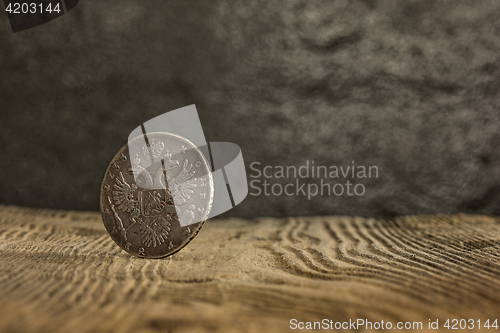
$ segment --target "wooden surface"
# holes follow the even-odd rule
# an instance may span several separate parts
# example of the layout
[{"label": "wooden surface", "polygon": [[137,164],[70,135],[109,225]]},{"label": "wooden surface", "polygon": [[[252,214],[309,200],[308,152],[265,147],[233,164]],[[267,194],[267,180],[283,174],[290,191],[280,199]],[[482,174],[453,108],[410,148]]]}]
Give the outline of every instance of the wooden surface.
[{"label": "wooden surface", "polygon": [[233,219],[208,221],[194,241],[177,254],[166,259],[146,260],[131,257],[119,249],[107,235],[98,213],[82,213],[28,209],[0,206],[0,332],[273,332],[290,331],[290,318],[302,321],[318,321],[324,319],[343,322],[360,318],[378,322],[421,321],[425,330],[429,319],[439,319],[441,327],[446,319],[500,319],[500,219],[481,216],[430,216],[398,218],[391,221],[344,217],[317,217],[278,219],[263,218],[252,221]]}]

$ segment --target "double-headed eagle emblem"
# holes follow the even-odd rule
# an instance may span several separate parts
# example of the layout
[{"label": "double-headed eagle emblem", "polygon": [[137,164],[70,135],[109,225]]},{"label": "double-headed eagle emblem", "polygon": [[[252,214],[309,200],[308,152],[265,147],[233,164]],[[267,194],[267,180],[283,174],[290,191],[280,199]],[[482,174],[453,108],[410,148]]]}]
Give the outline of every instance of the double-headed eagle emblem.
[{"label": "double-headed eagle emblem", "polygon": [[[183,164],[181,170],[175,177],[169,177],[164,171],[178,168],[181,164],[176,160],[172,160],[171,154],[167,152],[163,166],[159,167],[154,177],[137,163],[128,171],[137,177],[141,175],[145,182],[142,190],[135,184],[128,184],[121,171],[115,181],[112,199],[108,197],[109,202],[119,230],[123,237],[127,240],[127,231],[133,226],[138,224],[141,232],[142,242],[146,247],[156,247],[167,241],[170,231],[172,216],[177,216],[176,209],[187,202],[194,193],[196,186],[195,172],[187,158]],[[125,213],[130,213],[130,223],[125,230],[123,222],[115,210],[117,209]]]}]

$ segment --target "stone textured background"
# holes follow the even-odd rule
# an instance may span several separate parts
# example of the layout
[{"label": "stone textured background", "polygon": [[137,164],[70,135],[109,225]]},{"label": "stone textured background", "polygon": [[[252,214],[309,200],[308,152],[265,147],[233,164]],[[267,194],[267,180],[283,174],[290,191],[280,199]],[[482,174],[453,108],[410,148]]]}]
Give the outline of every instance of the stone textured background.
[{"label": "stone textured background", "polygon": [[99,210],[100,183],[110,160],[136,126],[160,114],[192,103],[197,105],[208,141],[231,141],[241,146],[247,166],[255,160],[265,165],[303,165],[308,159],[324,165],[350,165],[352,159],[358,164],[379,166],[380,178],[363,182],[368,190],[363,197],[282,197],[249,196],[240,206],[224,214],[243,217],[336,214],[384,217],[403,214],[449,213],[459,212],[500,214],[500,2],[447,0],[409,1],[387,0],[312,1],[306,0],[274,1],[141,1],[131,0],[109,1],[85,0],[65,16],[38,27],[13,35],[5,14],[0,15],[0,203],[81,210]]}]

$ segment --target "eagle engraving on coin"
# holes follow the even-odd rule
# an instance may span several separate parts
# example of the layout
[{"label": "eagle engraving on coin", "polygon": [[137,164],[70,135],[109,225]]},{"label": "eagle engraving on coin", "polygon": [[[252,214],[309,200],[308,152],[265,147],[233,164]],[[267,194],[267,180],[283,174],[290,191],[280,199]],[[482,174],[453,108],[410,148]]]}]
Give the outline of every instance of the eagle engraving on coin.
[{"label": "eagle engraving on coin", "polygon": [[213,182],[209,165],[202,152],[186,138],[168,133],[149,133],[132,140],[119,151],[109,166],[101,187],[101,212],[105,226],[112,239],[123,249],[133,255],[149,258],[159,258],[175,253],[187,244],[197,233],[207,218],[213,201]]}]

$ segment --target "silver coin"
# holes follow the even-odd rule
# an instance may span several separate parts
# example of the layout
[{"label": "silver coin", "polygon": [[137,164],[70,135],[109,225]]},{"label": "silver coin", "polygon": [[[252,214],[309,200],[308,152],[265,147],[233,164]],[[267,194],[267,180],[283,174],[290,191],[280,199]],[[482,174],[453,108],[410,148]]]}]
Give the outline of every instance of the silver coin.
[{"label": "silver coin", "polygon": [[208,162],[202,152],[186,138],[169,133],[150,133],[137,137],[121,148],[109,165],[102,184],[100,200],[103,222],[111,238],[124,250],[132,255],[147,258],[159,258],[171,255],[186,246],[196,235],[208,217],[212,206],[214,189],[212,176]]}]

